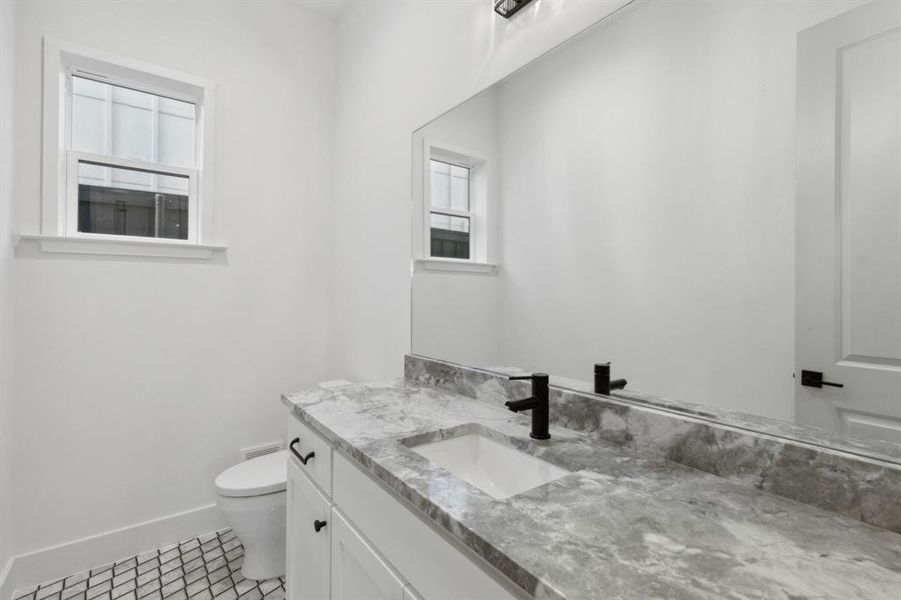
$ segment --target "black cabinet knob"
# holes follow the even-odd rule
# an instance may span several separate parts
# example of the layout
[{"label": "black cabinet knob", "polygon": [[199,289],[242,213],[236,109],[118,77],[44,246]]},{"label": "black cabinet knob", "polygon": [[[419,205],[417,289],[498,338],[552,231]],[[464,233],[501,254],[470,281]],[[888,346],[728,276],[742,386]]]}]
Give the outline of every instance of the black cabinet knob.
[{"label": "black cabinet knob", "polygon": [[315,520],[314,521],[313,525],[316,532],[318,532],[323,528],[327,526],[327,522],[323,520],[317,520],[319,519]]}]

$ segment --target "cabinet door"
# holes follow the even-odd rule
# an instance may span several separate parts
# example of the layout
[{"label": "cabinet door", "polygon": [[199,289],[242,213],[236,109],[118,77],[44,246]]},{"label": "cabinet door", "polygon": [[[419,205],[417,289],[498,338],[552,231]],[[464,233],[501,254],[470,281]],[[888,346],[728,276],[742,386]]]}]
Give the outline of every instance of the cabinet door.
[{"label": "cabinet door", "polygon": [[336,452],[333,464],[334,468],[333,497],[341,511],[403,576],[415,589],[419,595],[429,600],[510,600],[523,597],[512,582],[507,585],[500,584],[501,576],[495,577],[486,562],[458,543],[453,544],[414,514],[417,509],[398,496],[394,495],[340,452]]},{"label": "cabinet door", "polygon": [[404,583],[345,519],[338,511],[333,508],[331,517],[332,561],[332,600],[404,600]]},{"label": "cabinet door", "polygon": [[[328,600],[330,595],[330,569],[331,559],[330,528],[330,503],[300,469],[292,458],[288,461],[287,500],[287,572],[286,579],[288,600]],[[315,530],[318,523],[319,531]]]}]

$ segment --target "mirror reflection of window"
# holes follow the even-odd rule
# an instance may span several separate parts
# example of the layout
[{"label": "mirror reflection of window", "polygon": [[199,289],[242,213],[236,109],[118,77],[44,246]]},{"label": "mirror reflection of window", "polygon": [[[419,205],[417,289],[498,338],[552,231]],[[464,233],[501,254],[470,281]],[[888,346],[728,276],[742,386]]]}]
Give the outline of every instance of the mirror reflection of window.
[{"label": "mirror reflection of window", "polygon": [[430,245],[432,257],[466,259],[471,258],[471,231],[472,215],[470,211],[470,193],[471,171],[469,167],[453,164],[432,159],[430,163],[430,187],[431,191],[430,222]]}]

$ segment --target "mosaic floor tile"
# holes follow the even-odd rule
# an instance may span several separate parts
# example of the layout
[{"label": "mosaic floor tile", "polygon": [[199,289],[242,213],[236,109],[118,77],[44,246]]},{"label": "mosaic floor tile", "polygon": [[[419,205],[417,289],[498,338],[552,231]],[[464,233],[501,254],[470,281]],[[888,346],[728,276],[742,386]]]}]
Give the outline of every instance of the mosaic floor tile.
[{"label": "mosaic floor tile", "polygon": [[15,592],[12,600],[285,600],[285,581],[283,577],[260,581],[246,579],[239,573],[244,553],[243,548],[233,533],[228,529],[214,532],[130,557]]}]

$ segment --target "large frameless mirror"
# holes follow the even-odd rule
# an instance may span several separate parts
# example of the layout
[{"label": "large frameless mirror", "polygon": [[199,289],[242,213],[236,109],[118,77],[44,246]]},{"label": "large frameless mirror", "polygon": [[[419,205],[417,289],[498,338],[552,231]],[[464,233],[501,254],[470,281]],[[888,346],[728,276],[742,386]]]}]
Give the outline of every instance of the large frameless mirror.
[{"label": "large frameless mirror", "polygon": [[858,439],[901,460],[901,11],[897,3],[825,2],[651,2],[636,2],[413,133],[413,353],[478,367],[546,371],[558,385],[594,391],[595,363],[609,363],[612,395],[830,443]]}]

